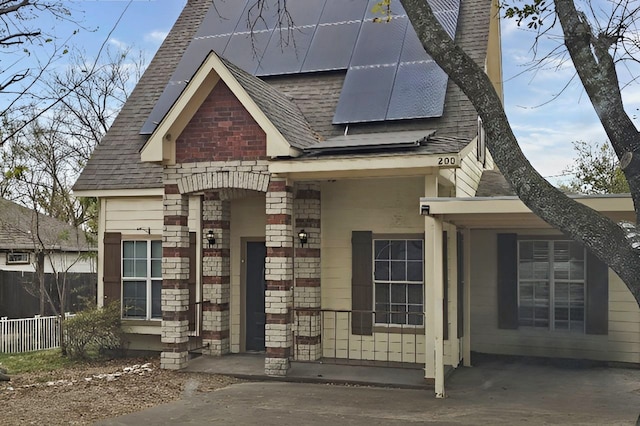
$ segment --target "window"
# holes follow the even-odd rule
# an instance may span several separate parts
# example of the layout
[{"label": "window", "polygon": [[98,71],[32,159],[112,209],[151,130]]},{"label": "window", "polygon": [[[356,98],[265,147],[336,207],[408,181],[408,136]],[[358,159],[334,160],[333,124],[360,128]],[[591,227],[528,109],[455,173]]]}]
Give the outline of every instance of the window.
[{"label": "window", "polygon": [[140,241],[123,241],[122,252],[123,318],[142,319],[161,318],[162,260],[162,241]]},{"label": "window", "polygon": [[423,295],[424,281],[423,276],[424,266],[423,241],[416,239],[375,239],[373,244],[374,254],[374,283],[375,323],[380,324],[423,325]]},{"label": "window", "polygon": [[12,252],[6,254],[6,263],[9,264],[28,264],[29,262],[30,257],[28,252]]},{"label": "window", "polygon": [[518,311],[519,325],[546,328],[553,330],[565,330],[584,333],[585,329],[585,290],[586,262],[585,250],[581,244],[575,242],[555,240],[550,241],[524,240],[518,242],[518,290],[519,306]]}]

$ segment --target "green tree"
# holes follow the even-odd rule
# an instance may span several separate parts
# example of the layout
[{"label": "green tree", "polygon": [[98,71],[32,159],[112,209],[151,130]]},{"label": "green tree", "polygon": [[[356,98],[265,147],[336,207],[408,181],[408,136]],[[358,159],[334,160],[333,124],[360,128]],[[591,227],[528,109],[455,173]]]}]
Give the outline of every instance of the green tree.
[{"label": "green tree", "polygon": [[575,141],[573,144],[577,157],[574,164],[569,168],[565,172],[574,176],[568,184],[568,189],[574,192],[585,194],[612,194],[629,193],[629,186],[623,172],[620,168],[618,160],[610,144],[606,142],[601,144],[592,144],[582,141]]}]

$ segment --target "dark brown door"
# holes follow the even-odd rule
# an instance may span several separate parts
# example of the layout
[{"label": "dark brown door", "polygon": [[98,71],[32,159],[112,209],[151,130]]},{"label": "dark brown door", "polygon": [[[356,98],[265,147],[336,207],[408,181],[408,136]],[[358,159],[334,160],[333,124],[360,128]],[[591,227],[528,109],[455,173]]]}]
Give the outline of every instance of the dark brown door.
[{"label": "dark brown door", "polygon": [[265,268],[266,248],[264,242],[247,242],[245,267],[246,269],[246,351],[265,351],[265,325],[266,321],[265,308]]}]

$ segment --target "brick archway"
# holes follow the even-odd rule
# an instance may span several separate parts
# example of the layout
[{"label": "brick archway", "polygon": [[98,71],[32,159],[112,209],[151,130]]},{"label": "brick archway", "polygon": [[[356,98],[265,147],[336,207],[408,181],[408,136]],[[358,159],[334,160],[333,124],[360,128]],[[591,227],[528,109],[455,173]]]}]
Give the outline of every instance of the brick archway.
[{"label": "brick archway", "polygon": [[248,171],[218,171],[216,172],[202,173],[190,175],[177,180],[177,184],[180,194],[185,194],[204,191],[226,189],[240,189],[257,191],[266,193],[269,187],[270,177],[268,173]]}]

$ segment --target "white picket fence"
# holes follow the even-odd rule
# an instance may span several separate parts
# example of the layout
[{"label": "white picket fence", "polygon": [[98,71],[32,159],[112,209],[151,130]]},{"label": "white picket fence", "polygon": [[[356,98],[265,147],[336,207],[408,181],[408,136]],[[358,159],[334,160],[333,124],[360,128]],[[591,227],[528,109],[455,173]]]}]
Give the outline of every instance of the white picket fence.
[{"label": "white picket fence", "polygon": [[[56,348],[60,346],[59,335],[59,318],[55,316],[44,317],[36,316],[33,318],[13,319],[9,319],[5,317],[0,318],[0,353],[18,353],[35,351]],[[64,315],[68,318],[74,315],[68,313]]]}]

